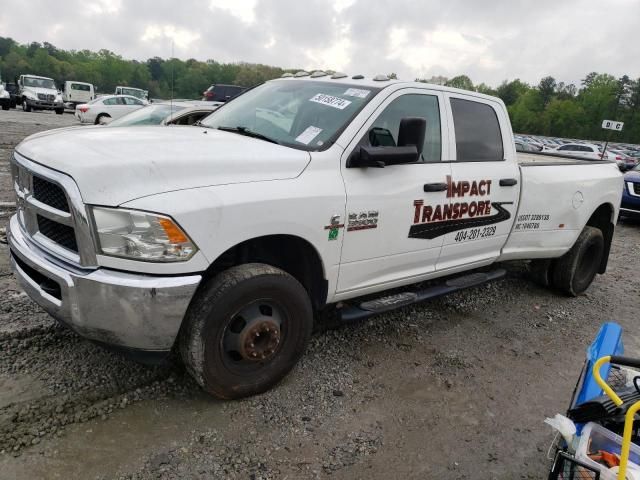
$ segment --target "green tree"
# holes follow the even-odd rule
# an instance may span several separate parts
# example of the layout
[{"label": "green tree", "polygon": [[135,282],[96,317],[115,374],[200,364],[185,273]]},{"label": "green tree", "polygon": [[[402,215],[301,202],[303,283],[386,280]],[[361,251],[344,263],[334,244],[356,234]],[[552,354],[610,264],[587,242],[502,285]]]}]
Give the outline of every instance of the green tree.
[{"label": "green tree", "polygon": [[470,78],[466,75],[460,75],[455,77],[454,77],[446,82],[445,85],[453,88],[457,88],[467,90],[471,90],[471,91],[475,90],[473,83]]}]

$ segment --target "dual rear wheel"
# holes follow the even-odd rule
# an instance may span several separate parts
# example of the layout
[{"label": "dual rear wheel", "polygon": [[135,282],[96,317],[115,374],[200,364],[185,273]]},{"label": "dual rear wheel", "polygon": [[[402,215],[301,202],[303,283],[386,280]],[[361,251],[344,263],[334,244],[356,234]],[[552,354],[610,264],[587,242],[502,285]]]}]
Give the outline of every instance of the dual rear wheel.
[{"label": "dual rear wheel", "polygon": [[604,237],[601,230],[587,225],[581,233],[571,249],[564,255],[557,259],[549,259],[535,260],[531,262],[530,272],[533,280],[543,286],[551,286],[571,296],[576,296],[584,292],[590,286],[599,270],[605,251]]}]

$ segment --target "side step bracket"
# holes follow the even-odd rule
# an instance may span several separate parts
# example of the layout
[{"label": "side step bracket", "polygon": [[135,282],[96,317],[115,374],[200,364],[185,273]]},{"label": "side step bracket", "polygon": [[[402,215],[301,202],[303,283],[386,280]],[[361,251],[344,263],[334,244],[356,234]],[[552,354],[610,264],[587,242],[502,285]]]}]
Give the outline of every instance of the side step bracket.
[{"label": "side step bracket", "polygon": [[356,306],[348,306],[338,310],[340,322],[352,322],[366,319],[375,315],[415,304],[465,289],[503,278],[506,274],[506,270],[498,269],[488,272],[478,272],[447,279],[442,283],[417,291],[399,293],[365,301]]}]

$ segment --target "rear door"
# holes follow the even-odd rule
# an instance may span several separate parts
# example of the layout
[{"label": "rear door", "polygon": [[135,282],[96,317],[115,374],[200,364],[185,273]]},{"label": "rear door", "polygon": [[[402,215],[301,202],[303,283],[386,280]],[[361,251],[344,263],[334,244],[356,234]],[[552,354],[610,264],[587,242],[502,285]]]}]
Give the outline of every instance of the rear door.
[{"label": "rear door", "polygon": [[[441,212],[449,202],[446,196],[445,180],[450,174],[449,154],[448,143],[442,142],[443,122],[445,115],[442,93],[424,89],[404,89],[391,93],[366,122],[345,150],[342,159],[342,171],[347,197],[347,218],[336,223],[343,223],[344,235],[337,294],[354,292],[365,293],[404,283],[411,283],[434,271],[442,246],[442,236],[432,236],[429,227],[437,211]],[[428,121],[422,158],[418,163],[387,166],[383,168],[350,168],[346,166],[350,154],[361,145],[393,146],[397,144],[400,120],[407,117],[422,117]],[[353,95],[368,95],[370,91],[353,88]]]},{"label": "rear door", "polygon": [[449,117],[452,148],[455,152],[455,161],[451,163],[451,176],[447,181],[447,194],[450,198],[452,215],[440,225],[444,240],[442,251],[437,266],[438,271],[464,266],[489,263],[498,257],[514,223],[520,191],[520,172],[516,161],[510,124],[502,105],[489,99],[458,94],[447,94],[446,102]]}]

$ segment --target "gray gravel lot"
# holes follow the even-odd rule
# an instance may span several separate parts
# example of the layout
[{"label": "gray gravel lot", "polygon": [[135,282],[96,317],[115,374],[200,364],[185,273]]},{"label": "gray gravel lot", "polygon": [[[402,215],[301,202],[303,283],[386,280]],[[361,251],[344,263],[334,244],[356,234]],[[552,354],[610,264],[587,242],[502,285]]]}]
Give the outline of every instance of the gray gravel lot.
[{"label": "gray gravel lot", "polygon": [[278,388],[260,396],[237,402],[220,402],[205,396],[179,365],[143,367],[82,339],[54,323],[20,289],[10,273],[4,226],[12,210],[8,159],[11,149],[30,133],[76,123],[70,114],[0,112],[0,390],[0,478],[15,479],[192,479],[403,478],[438,479],[544,479],[548,468],[547,451],[553,435],[542,419],[565,410],[584,358],[585,348],[603,321],[616,320],[624,326],[627,353],[640,355],[636,305],[640,288],[640,224],[620,223],[616,232],[608,274],[598,277],[586,295],[569,299],[528,282],[524,264],[508,264],[509,278],[413,308],[387,314],[364,323],[316,334],[304,359]]}]

